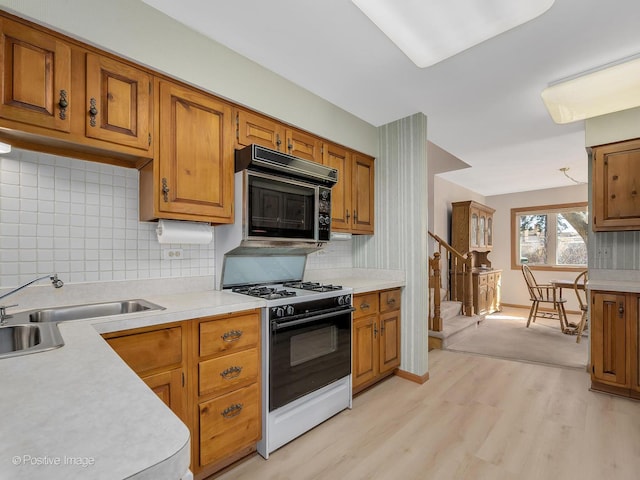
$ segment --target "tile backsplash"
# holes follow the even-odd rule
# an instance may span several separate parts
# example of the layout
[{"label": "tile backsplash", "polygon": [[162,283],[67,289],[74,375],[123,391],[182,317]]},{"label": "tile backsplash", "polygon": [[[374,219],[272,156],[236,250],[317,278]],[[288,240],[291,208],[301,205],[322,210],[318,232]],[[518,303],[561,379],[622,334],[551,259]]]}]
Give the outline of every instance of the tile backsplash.
[{"label": "tile backsplash", "polygon": [[[157,240],[155,222],[139,222],[138,217],[138,171],[133,169],[15,149],[11,153],[0,157],[0,287],[12,287],[28,281],[37,276],[56,272],[63,281],[75,283],[118,280],[132,280],[215,275],[215,250],[213,242],[207,245],[160,245]],[[334,241],[323,250],[309,256],[306,268],[348,268],[353,266],[351,241]],[[166,260],[162,258],[162,249],[182,248],[184,257],[179,260]]]}]

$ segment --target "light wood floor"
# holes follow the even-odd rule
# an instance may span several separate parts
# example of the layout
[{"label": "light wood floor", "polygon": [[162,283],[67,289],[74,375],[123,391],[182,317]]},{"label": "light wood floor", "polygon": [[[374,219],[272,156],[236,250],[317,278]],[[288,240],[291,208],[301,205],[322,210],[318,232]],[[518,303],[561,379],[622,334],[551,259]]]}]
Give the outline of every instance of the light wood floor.
[{"label": "light wood floor", "polygon": [[272,454],[268,462],[256,455],[218,477],[225,480],[247,479],[276,480],[444,479],[459,479],[630,480],[640,479],[640,403],[588,391],[589,379],[587,372],[438,350],[429,353],[430,379],[422,386],[397,377],[393,377],[355,398],[353,409],[341,413]]}]

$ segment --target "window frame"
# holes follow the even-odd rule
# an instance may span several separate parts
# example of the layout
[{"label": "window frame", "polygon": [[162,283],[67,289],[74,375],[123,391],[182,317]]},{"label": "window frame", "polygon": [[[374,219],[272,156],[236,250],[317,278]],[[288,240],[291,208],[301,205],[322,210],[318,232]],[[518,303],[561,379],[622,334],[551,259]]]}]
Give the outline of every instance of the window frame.
[{"label": "window frame", "polygon": [[[516,254],[518,250],[519,240],[519,226],[516,218],[520,215],[536,212],[545,214],[554,213],[562,213],[562,210],[569,210],[584,207],[588,210],[588,202],[576,202],[572,203],[557,204],[512,208],[511,211],[511,270],[520,270],[522,267]],[[584,271],[587,265],[568,266],[548,265],[527,265],[531,270],[552,271],[562,271],[579,272]]]}]

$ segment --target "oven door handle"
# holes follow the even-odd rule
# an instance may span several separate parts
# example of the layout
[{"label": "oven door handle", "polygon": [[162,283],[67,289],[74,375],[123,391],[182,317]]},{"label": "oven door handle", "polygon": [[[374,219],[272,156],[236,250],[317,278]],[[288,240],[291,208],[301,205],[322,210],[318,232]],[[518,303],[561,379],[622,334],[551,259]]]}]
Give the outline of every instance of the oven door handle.
[{"label": "oven door handle", "polygon": [[350,307],[322,314],[314,315],[296,320],[292,320],[288,321],[284,320],[275,320],[271,322],[272,331],[276,331],[280,329],[303,324],[310,323],[320,320],[336,316],[341,314],[354,312],[357,309]]}]

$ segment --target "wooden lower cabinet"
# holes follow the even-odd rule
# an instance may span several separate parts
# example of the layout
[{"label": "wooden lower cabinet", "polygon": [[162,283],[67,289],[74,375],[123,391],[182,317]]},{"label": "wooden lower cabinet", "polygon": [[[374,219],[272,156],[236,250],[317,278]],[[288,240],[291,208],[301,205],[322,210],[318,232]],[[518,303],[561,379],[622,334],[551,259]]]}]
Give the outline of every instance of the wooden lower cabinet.
[{"label": "wooden lower cabinet", "polygon": [[391,374],[400,364],[400,331],[401,311],[400,307],[401,289],[394,289],[357,295],[354,296],[353,304],[356,309],[354,313],[352,343],[353,356],[352,377],[352,388],[354,394],[370,386]]},{"label": "wooden lower cabinet", "polygon": [[185,378],[187,337],[184,323],[175,323],[111,333],[103,335],[107,342],[115,351],[167,405],[186,424],[187,416],[185,407],[187,398],[187,392]]},{"label": "wooden lower cabinet", "polygon": [[192,467],[196,478],[204,478],[225,467],[234,461],[255,450],[255,446],[261,435],[260,380],[260,317],[259,310],[202,318],[193,321],[192,336],[193,349],[190,366],[190,377],[192,381],[191,409],[192,413]]},{"label": "wooden lower cabinet", "polygon": [[192,450],[191,467],[196,479],[205,478],[255,450],[257,441],[261,438],[260,371],[260,310],[254,310],[201,318],[168,324],[110,333],[102,335],[116,352],[190,429]]},{"label": "wooden lower cabinet", "polygon": [[631,293],[591,291],[590,327],[591,357],[591,383],[592,389],[631,397],[640,398],[640,353],[638,345],[639,335],[639,308],[640,296],[636,293]]}]

